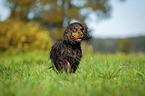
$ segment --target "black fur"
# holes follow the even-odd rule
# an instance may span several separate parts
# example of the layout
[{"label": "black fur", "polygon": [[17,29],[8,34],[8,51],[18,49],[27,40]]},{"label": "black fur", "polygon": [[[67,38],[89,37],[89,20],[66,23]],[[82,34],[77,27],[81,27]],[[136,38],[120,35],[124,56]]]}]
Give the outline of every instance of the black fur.
[{"label": "black fur", "polygon": [[[86,40],[90,39],[90,37],[87,30],[88,29],[86,25],[82,25],[81,23],[76,22],[71,24],[66,28],[66,30],[64,32],[63,37],[64,35],[64,40],[56,42],[52,47],[50,54],[50,57],[53,63],[53,65],[57,71],[60,71],[65,70],[67,72],[75,72],[78,67],[79,63],[80,60],[82,56],[82,52],[80,44],[82,40]],[[73,32],[76,36],[72,36]],[[76,25],[78,29],[73,28],[75,27]]]}]

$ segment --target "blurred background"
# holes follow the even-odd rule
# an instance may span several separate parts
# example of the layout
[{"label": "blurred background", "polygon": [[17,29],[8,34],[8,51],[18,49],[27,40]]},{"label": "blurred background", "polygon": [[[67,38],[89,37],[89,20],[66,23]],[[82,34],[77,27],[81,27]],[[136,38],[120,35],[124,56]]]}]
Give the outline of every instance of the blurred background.
[{"label": "blurred background", "polygon": [[40,50],[49,52],[54,42],[58,40],[62,40],[63,38],[62,34],[66,26],[71,23],[76,21],[84,23],[88,26],[90,33],[93,37],[88,43],[89,44],[83,43],[82,46],[84,52],[108,53],[122,52],[126,54],[131,53],[140,53],[145,54],[145,0],[0,0],[0,53],[5,53],[9,54],[14,53],[21,53]]}]

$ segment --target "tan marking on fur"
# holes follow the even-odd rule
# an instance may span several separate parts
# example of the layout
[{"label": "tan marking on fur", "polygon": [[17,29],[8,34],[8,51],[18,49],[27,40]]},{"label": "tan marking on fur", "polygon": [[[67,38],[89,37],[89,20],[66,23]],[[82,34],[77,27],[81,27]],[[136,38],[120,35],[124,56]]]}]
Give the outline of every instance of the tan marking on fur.
[{"label": "tan marking on fur", "polygon": [[67,62],[68,65],[67,72],[73,72],[73,68],[72,70],[71,66],[69,62]]},{"label": "tan marking on fur", "polygon": [[72,36],[76,38],[80,37],[79,36],[78,32],[74,33],[72,33]]},{"label": "tan marking on fur", "polygon": [[75,25],[75,29],[78,29],[77,25],[76,27]]},{"label": "tan marking on fur", "polygon": [[82,38],[84,36],[82,35],[83,36],[79,35],[79,32],[78,32],[74,33],[72,33],[72,36],[76,38]]}]

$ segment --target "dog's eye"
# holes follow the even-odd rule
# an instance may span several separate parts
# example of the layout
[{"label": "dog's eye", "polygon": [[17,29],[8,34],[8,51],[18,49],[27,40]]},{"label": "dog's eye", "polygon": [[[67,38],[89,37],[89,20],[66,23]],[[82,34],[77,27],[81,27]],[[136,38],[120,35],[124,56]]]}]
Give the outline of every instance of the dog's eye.
[{"label": "dog's eye", "polygon": [[75,32],[79,29],[78,28],[76,25],[73,29],[74,33]]},{"label": "dog's eye", "polygon": [[84,29],[81,27],[79,27],[82,32],[83,32]]}]

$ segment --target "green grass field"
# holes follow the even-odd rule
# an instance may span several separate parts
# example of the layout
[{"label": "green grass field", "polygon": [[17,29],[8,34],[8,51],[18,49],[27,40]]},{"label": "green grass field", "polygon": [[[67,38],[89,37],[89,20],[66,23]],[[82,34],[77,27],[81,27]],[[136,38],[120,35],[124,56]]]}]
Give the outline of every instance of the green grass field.
[{"label": "green grass field", "polygon": [[134,55],[112,54],[98,54],[94,55],[84,54],[84,55],[80,63],[79,69],[75,72],[77,73],[68,74],[64,72],[60,74],[58,74],[53,70],[48,68],[51,66],[51,61],[47,59],[49,58],[49,54],[43,53],[40,54],[36,53],[26,53],[28,54],[12,55],[8,56],[6,55],[0,56],[0,96],[145,96],[145,55],[138,55],[132,54]]}]

